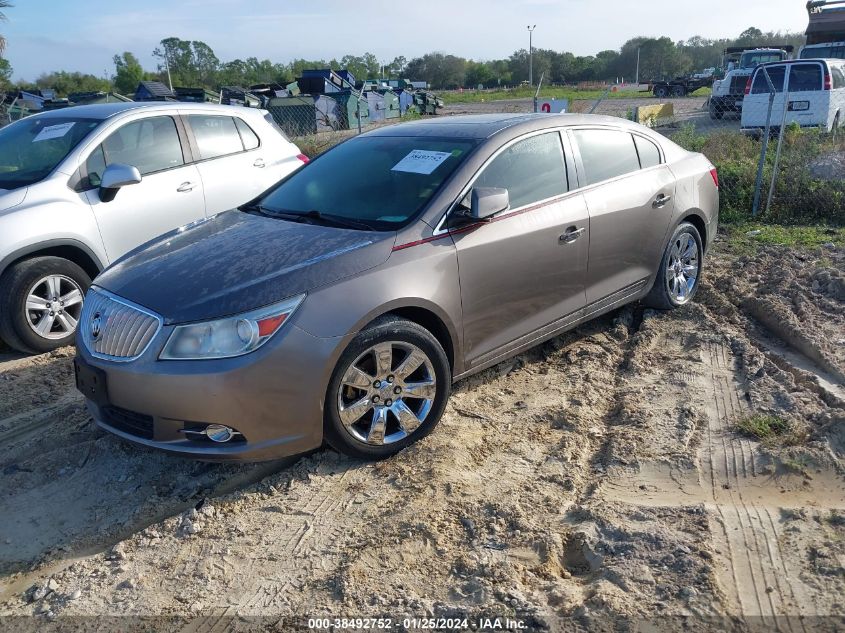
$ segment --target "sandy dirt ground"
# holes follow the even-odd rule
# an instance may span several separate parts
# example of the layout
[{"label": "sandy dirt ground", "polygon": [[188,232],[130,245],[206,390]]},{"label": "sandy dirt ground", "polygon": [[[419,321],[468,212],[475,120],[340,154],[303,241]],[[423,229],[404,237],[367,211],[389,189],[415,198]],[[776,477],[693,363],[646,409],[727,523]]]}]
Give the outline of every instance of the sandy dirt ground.
[{"label": "sandy dirt ground", "polygon": [[[404,617],[466,618],[469,629],[498,630],[483,617],[508,618],[529,630],[617,630],[621,622],[650,622],[648,630],[752,630],[797,633],[842,630],[845,614],[845,250],[828,247],[812,251],[767,247],[741,255],[719,242],[707,262],[704,284],[695,304],[664,314],[633,306],[614,312],[457,385],[440,427],[426,439],[392,459],[375,464],[350,460],[327,449],[284,462],[249,466],[217,466],[186,461],[130,446],[96,429],[72,386],[71,349],[29,359],[3,355],[0,371],[0,630],[132,629],[164,631],[307,630],[309,617],[386,617],[397,631],[412,628]],[[736,424],[755,415],[778,416],[790,432],[762,442],[739,431]]]}]

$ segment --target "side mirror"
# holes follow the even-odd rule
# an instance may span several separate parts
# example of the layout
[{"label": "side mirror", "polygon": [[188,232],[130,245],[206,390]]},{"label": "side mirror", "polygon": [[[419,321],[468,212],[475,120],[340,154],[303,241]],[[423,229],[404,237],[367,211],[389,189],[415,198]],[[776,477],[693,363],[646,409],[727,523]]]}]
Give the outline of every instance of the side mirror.
[{"label": "side mirror", "polygon": [[100,184],[100,198],[102,202],[110,202],[115,198],[119,189],[126,186],[140,183],[142,180],[139,170],[133,166],[115,163],[108,166],[103,173]]},{"label": "side mirror", "polygon": [[473,220],[478,221],[486,221],[491,219],[495,215],[509,209],[510,205],[509,200],[509,193],[507,189],[503,188],[474,188],[471,193],[471,200],[470,215]]}]

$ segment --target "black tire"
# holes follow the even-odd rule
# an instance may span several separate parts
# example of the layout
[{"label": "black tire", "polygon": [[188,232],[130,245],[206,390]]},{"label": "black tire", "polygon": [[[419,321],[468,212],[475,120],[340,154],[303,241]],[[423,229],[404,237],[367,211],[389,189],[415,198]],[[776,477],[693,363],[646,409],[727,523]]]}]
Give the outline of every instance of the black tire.
[{"label": "black tire", "polygon": [[682,86],[674,86],[671,91],[671,96],[675,98],[681,98],[686,96],[686,89]]},{"label": "black tire", "polygon": [[709,109],[711,119],[717,120],[721,120],[724,116],[725,113],[722,106],[718,103],[710,102]]},{"label": "black tire", "polygon": [[[355,458],[378,460],[392,456],[428,434],[435,428],[443,414],[451,389],[451,371],[447,357],[440,343],[429,331],[417,324],[397,317],[389,316],[378,320],[357,335],[339,359],[328,386],[324,408],[324,433],[327,443],[340,452]],[[341,421],[339,400],[344,376],[352,364],[375,345],[387,342],[413,345],[424,353],[430,363],[436,382],[436,390],[431,406],[419,427],[403,438],[391,443],[372,444],[355,437]],[[397,416],[389,414],[387,428],[399,429]],[[373,408],[366,409],[361,420],[365,422]]]},{"label": "black tire", "polygon": [[45,338],[36,333],[27,321],[26,301],[28,292],[37,281],[49,275],[59,275],[70,279],[79,287],[83,294],[87,291],[92,281],[83,269],[71,261],[59,257],[43,256],[22,261],[9,268],[0,279],[0,337],[11,347],[25,353],[44,353],[74,343],[75,331],[60,338]]},{"label": "black tire", "polygon": [[[663,310],[671,310],[685,305],[693,300],[700,285],[701,274],[703,269],[703,260],[704,252],[701,237],[695,226],[684,221],[676,228],[664,250],[660,266],[653,286],[643,303],[653,308]],[[694,285],[684,300],[679,302],[670,290],[667,272],[673,248],[684,235],[690,235],[694,239],[697,250],[697,267]]]},{"label": "black tire", "polygon": [[655,87],[653,92],[655,97],[660,98],[665,98],[669,96],[669,91],[667,87],[663,86]]}]

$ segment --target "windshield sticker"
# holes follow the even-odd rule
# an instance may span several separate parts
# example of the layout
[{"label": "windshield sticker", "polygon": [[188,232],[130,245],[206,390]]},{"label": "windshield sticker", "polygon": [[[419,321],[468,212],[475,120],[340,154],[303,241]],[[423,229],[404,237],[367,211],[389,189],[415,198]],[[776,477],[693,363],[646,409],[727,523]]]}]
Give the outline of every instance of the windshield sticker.
[{"label": "windshield sticker", "polygon": [[423,150],[413,150],[391,169],[395,171],[428,175],[432,173],[441,164],[447,159],[451,157],[452,153]]},{"label": "windshield sticker", "polygon": [[75,121],[66,123],[44,127],[32,140],[33,143],[62,137],[66,135],[74,125]]}]

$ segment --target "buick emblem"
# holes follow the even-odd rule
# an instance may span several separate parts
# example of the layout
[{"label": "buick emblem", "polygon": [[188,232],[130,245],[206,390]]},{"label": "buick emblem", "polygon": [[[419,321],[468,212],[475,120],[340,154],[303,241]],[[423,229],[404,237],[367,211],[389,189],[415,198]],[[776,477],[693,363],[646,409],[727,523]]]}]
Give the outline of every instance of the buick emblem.
[{"label": "buick emblem", "polygon": [[100,336],[101,332],[102,318],[101,314],[98,311],[94,316],[91,323],[91,335],[93,340],[97,340]]}]

